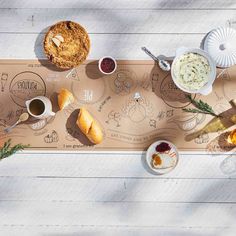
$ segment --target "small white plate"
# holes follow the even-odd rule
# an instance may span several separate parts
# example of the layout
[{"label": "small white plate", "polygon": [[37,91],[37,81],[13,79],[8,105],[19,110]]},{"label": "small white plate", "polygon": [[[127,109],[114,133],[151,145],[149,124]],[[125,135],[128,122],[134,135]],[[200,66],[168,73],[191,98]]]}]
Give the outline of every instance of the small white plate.
[{"label": "small white plate", "polygon": [[[160,175],[165,174],[169,172],[174,169],[177,164],[179,159],[179,155],[178,150],[176,146],[170,142],[165,140],[159,140],[150,145],[146,153],[146,160],[148,167],[153,171],[151,172],[155,172],[155,174],[159,174]],[[158,152],[156,150],[156,146],[162,143],[163,142],[169,144],[169,145],[171,148],[170,153],[175,153],[175,155],[174,157],[170,157],[174,159],[174,165],[170,166],[172,167],[162,168],[153,168],[153,166],[151,164],[152,159],[152,155],[156,153],[158,154]],[[162,153],[164,154],[159,153],[161,154],[159,155],[170,155],[168,154]]]}]

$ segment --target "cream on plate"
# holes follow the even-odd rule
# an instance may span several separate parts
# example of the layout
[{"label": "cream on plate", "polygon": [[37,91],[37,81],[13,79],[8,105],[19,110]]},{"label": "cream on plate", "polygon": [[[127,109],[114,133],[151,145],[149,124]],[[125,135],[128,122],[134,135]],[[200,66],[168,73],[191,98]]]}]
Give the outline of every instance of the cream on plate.
[{"label": "cream on plate", "polygon": [[194,53],[190,52],[180,56],[175,62],[174,67],[174,75],[177,80],[178,84],[182,87],[189,90],[197,90],[201,88],[206,85],[209,79],[211,68],[209,63],[207,59],[203,56],[197,53]]}]

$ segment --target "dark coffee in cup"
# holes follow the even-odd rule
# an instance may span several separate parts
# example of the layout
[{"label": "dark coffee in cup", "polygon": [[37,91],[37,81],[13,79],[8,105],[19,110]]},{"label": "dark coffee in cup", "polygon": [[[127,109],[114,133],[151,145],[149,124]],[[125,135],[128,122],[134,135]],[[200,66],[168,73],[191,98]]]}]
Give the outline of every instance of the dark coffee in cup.
[{"label": "dark coffee in cup", "polygon": [[45,110],[45,106],[43,102],[42,101],[38,99],[35,99],[31,101],[29,105],[29,109],[32,114],[36,116],[43,114],[44,110]]},{"label": "dark coffee in cup", "polygon": [[34,98],[33,98],[30,100],[28,100],[25,102],[28,113],[33,117],[37,119],[45,119],[51,116],[55,116],[55,114],[52,110],[52,104],[50,100],[47,97],[43,96],[38,96]]}]

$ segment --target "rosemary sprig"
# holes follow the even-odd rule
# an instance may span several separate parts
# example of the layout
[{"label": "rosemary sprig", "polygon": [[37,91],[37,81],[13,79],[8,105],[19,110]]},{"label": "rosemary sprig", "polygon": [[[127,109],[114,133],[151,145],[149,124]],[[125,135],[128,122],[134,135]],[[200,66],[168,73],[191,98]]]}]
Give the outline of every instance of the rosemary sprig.
[{"label": "rosemary sprig", "polygon": [[19,144],[16,145],[11,147],[11,139],[10,139],[6,141],[3,146],[0,150],[0,160],[1,160],[14,154],[18,151],[22,150],[28,147],[29,147],[29,145],[25,145]]},{"label": "rosemary sprig", "polygon": [[197,109],[185,108],[181,109],[186,112],[196,113],[200,113],[207,114],[217,117],[219,117],[219,115],[215,114],[214,110],[213,109],[210,105],[206,103],[201,100],[196,100],[191,97],[191,95],[187,95],[187,97],[190,101]]}]

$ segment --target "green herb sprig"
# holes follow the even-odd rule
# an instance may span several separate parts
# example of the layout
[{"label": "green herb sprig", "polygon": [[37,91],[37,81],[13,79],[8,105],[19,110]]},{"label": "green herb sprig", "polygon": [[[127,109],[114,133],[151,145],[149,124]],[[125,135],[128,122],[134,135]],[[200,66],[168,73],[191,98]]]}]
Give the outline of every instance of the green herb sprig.
[{"label": "green herb sprig", "polygon": [[6,141],[3,146],[0,150],[0,160],[1,160],[14,154],[18,151],[20,151],[30,146],[28,145],[18,144],[14,146],[11,146],[11,139],[10,139]]},{"label": "green herb sprig", "polygon": [[186,112],[196,113],[200,113],[207,114],[217,117],[218,117],[220,116],[216,114],[211,106],[201,100],[196,100],[191,97],[191,95],[187,95],[187,97],[194,106],[195,108],[191,109],[193,108],[183,108],[182,110]]}]

